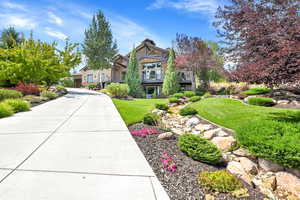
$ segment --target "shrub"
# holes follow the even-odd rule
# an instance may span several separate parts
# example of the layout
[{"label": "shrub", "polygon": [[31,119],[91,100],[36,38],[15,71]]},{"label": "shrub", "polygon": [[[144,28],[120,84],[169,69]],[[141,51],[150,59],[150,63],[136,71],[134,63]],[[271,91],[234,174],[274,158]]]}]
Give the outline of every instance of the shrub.
[{"label": "shrub", "polygon": [[36,104],[42,102],[43,100],[41,97],[32,95],[28,95],[22,98],[32,104]]},{"label": "shrub", "polygon": [[300,123],[293,123],[276,121],[268,120],[260,120],[248,123],[242,124],[237,128],[236,133],[237,138],[240,145],[246,148],[252,153],[259,157],[261,157],[282,165],[289,168],[296,168],[300,169],[300,147],[299,143],[300,139]]},{"label": "shrub", "polygon": [[252,97],[254,98],[249,98],[248,102],[250,105],[265,106],[270,107],[268,106],[273,106],[274,104],[273,100],[272,98],[260,97]]},{"label": "shrub", "polygon": [[126,84],[114,83],[112,83],[106,87],[107,91],[114,97],[119,97],[117,98],[123,97],[127,97],[129,93],[129,86]]},{"label": "shrub", "polygon": [[196,95],[200,96],[202,96],[207,92],[204,90],[200,89],[196,89],[196,93],[195,91]]},{"label": "shrub", "polygon": [[184,134],[179,137],[178,144],[180,150],[187,154],[187,155],[195,160],[203,162],[210,164],[215,164],[220,162],[221,158],[221,152],[213,143],[208,140],[197,135],[191,134]]},{"label": "shrub", "polygon": [[165,110],[166,112],[169,108],[167,104],[159,103],[154,105],[156,106],[155,107],[160,110]]},{"label": "shrub", "polygon": [[185,91],[184,94],[184,96],[189,98],[194,96],[197,94],[195,92],[191,91]]},{"label": "shrub", "polygon": [[63,78],[65,79],[61,79],[59,82],[62,86],[71,88],[74,87],[74,82],[72,78]]},{"label": "shrub", "polygon": [[89,83],[88,86],[88,88],[92,90],[96,88],[97,88],[97,84],[93,83]]},{"label": "shrub", "polygon": [[213,96],[208,92],[206,92],[203,96],[203,98],[209,98]]},{"label": "shrub", "polygon": [[206,171],[200,172],[198,176],[198,183],[202,186],[210,191],[214,192],[225,193],[232,192],[238,190],[242,188],[242,185],[238,179],[227,171],[225,170],[218,170],[216,171],[210,172]]},{"label": "shrub", "polygon": [[58,97],[59,96],[55,93],[50,91],[43,91],[41,94],[41,96],[49,99],[54,99]]},{"label": "shrub", "polygon": [[9,99],[14,98],[12,99],[20,98],[22,97],[22,93],[19,92],[14,90],[4,89],[0,89],[0,101],[7,99]]},{"label": "shrub", "polygon": [[183,98],[184,96],[184,94],[182,93],[177,93],[173,94],[173,97],[178,98]]},{"label": "shrub", "polygon": [[4,103],[0,103],[0,118],[6,117],[10,116],[14,114],[12,107],[9,105]]},{"label": "shrub", "polygon": [[39,96],[40,94],[40,92],[39,87],[33,84],[19,83],[17,87],[14,89],[20,92],[25,96],[26,95],[34,95]]},{"label": "shrub", "polygon": [[160,116],[154,113],[149,113],[145,114],[143,118],[143,122],[144,124],[153,125],[157,125],[160,119]]},{"label": "shrub", "polygon": [[171,97],[170,99],[169,97],[169,103],[178,103],[179,101],[179,99],[175,97]]},{"label": "shrub", "polygon": [[12,108],[15,113],[19,112],[28,111],[30,110],[30,103],[26,101],[19,99],[5,99],[7,100],[3,101],[4,104],[8,104]]},{"label": "shrub", "polygon": [[198,113],[197,110],[189,106],[185,107],[179,110],[181,111],[179,112],[181,116],[182,115],[183,116],[194,115]]},{"label": "shrub", "polygon": [[268,88],[254,88],[241,92],[241,94],[252,95],[256,95],[269,93],[270,91],[270,89]]},{"label": "shrub", "polygon": [[202,99],[200,98],[202,97],[196,96],[194,96],[188,99],[190,100],[188,101],[192,102],[196,102]]}]

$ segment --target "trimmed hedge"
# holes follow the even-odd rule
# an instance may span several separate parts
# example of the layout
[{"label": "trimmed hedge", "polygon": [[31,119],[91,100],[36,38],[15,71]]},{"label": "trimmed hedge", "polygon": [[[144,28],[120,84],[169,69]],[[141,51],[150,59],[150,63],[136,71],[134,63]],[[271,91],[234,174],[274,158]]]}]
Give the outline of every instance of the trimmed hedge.
[{"label": "trimmed hedge", "polygon": [[58,97],[59,96],[55,93],[50,91],[43,91],[41,94],[42,97],[45,97],[49,99],[54,99]]},{"label": "trimmed hedge", "polygon": [[299,143],[300,139],[300,123],[293,123],[276,121],[268,120],[258,120],[250,123],[246,123],[237,128],[236,134],[239,144],[248,149],[251,153],[257,155],[255,156],[261,157],[290,168],[296,168],[300,169],[300,147]]},{"label": "trimmed hedge", "polygon": [[0,89],[0,101],[7,99],[15,99],[20,98],[22,97],[22,93],[18,91],[14,90],[4,89]]},{"label": "trimmed hedge", "polygon": [[187,155],[195,160],[203,162],[210,164],[215,164],[220,162],[221,158],[221,152],[213,143],[208,140],[197,135],[191,134],[184,134],[179,137],[178,144],[180,150],[187,154]]},{"label": "trimmed hedge", "polygon": [[214,192],[225,193],[232,192],[240,189],[243,187],[241,183],[236,177],[225,170],[219,170],[211,172],[206,171],[200,172],[198,176],[198,183],[202,186],[210,191]]},{"label": "trimmed hedge", "polygon": [[276,103],[274,103],[272,98],[262,97],[252,97],[254,98],[249,98],[248,102],[250,105],[263,106],[270,107],[274,105]]},{"label": "trimmed hedge", "polygon": [[196,96],[194,96],[188,99],[190,100],[188,101],[192,102],[196,102],[202,99],[200,98],[202,97]]},{"label": "trimmed hedge", "polygon": [[183,98],[184,96],[184,94],[182,93],[177,93],[173,94],[173,97],[178,98]]},{"label": "trimmed hedge", "polygon": [[270,92],[270,89],[268,88],[254,88],[241,92],[241,94],[252,95],[266,94]]},{"label": "trimmed hedge", "polygon": [[175,97],[171,97],[170,99],[169,97],[169,103],[178,103],[179,101],[179,99]]},{"label": "trimmed hedge", "polygon": [[198,113],[197,110],[189,106],[185,107],[181,109],[180,110],[179,114],[182,116],[194,115]]},{"label": "trimmed hedge", "polygon": [[155,103],[155,106],[157,109],[167,111],[169,108],[170,107],[166,104],[161,103],[157,103],[156,105]]},{"label": "trimmed hedge", "polygon": [[160,116],[154,113],[148,113],[144,115],[143,119],[143,123],[149,125],[157,125],[160,119]]},{"label": "trimmed hedge", "polygon": [[13,109],[10,105],[4,103],[0,103],[0,118],[6,117],[10,116],[14,114]]},{"label": "trimmed hedge", "polygon": [[30,103],[26,101],[19,99],[5,99],[7,100],[3,101],[4,104],[8,104],[12,108],[15,113],[20,112],[29,111],[30,109]]},{"label": "trimmed hedge", "polygon": [[108,91],[110,95],[111,93],[111,96],[119,98],[122,97],[127,97],[129,93],[130,90],[128,85],[127,84],[113,83],[109,84],[111,85],[106,86],[107,91]]},{"label": "trimmed hedge", "polygon": [[184,96],[189,98],[197,95],[196,94],[194,91],[185,91],[184,94]]}]

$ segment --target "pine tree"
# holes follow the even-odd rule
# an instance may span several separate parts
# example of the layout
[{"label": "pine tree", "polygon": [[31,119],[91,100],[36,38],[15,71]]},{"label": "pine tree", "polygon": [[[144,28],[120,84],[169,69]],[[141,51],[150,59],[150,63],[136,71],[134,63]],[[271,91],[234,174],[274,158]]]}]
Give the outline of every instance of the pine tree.
[{"label": "pine tree", "polygon": [[0,48],[6,48],[4,49],[11,48],[12,48],[19,45],[25,41],[23,33],[17,32],[14,27],[10,27],[8,28],[3,30],[0,37]]},{"label": "pine tree", "polygon": [[179,87],[178,81],[177,74],[175,70],[175,53],[173,49],[170,49],[169,54],[169,56],[167,66],[167,70],[165,74],[162,91],[164,95],[169,96],[167,95],[171,95],[177,92],[178,91],[180,86]]},{"label": "pine tree", "polygon": [[113,57],[117,54],[117,44],[113,41],[113,37],[109,23],[102,12],[98,11],[93,17],[92,22],[87,30],[85,30],[85,37],[83,47],[83,52],[87,59],[87,66],[92,69],[102,69],[111,67],[113,61]]},{"label": "pine tree", "polygon": [[129,61],[126,75],[125,79],[125,83],[128,84],[128,85],[130,89],[129,95],[133,96],[134,97],[140,97],[142,92],[141,86],[141,82],[139,72],[139,68],[138,61],[136,55],[136,49],[134,48],[131,53]]}]

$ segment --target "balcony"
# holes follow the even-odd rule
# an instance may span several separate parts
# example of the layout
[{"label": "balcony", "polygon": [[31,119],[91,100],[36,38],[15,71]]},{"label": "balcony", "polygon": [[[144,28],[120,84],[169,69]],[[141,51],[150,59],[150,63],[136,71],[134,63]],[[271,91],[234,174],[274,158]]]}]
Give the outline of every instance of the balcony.
[{"label": "balcony", "polygon": [[142,75],[142,82],[145,83],[162,83],[163,81],[162,76],[158,74],[154,73],[156,74],[151,74],[148,76],[145,74]]}]

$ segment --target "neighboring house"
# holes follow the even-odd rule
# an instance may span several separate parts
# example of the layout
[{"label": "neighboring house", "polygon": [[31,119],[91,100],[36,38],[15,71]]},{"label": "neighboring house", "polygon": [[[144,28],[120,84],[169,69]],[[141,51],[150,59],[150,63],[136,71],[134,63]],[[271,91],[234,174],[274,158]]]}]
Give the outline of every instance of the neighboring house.
[{"label": "neighboring house", "polygon": [[[153,40],[145,39],[140,45],[136,47],[137,53],[137,57],[139,65],[139,72],[141,77],[142,85],[147,97],[151,97],[151,95],[155,94],[159,96],[162,92],[162,86],[164,77],[167,67],[168,53],[168,49],[158,48]],[[113,65],[111,69],[99,70],[91,70],[85,67],[79,71],[82,75],[82,85],[85,86],[90,83],[94,83],[98,84],[103,87],[108,84],[112,82],[117,82],[121,83],[124,82],[125,77],[127,69],[130,53],[125,56],[119,55],[115,56]],[[194,89],[194,81],[193,74],[190,70],[183,68],[178,68],[177,70],[179,78],[179,82],[182,90],[190,90]]]}]

